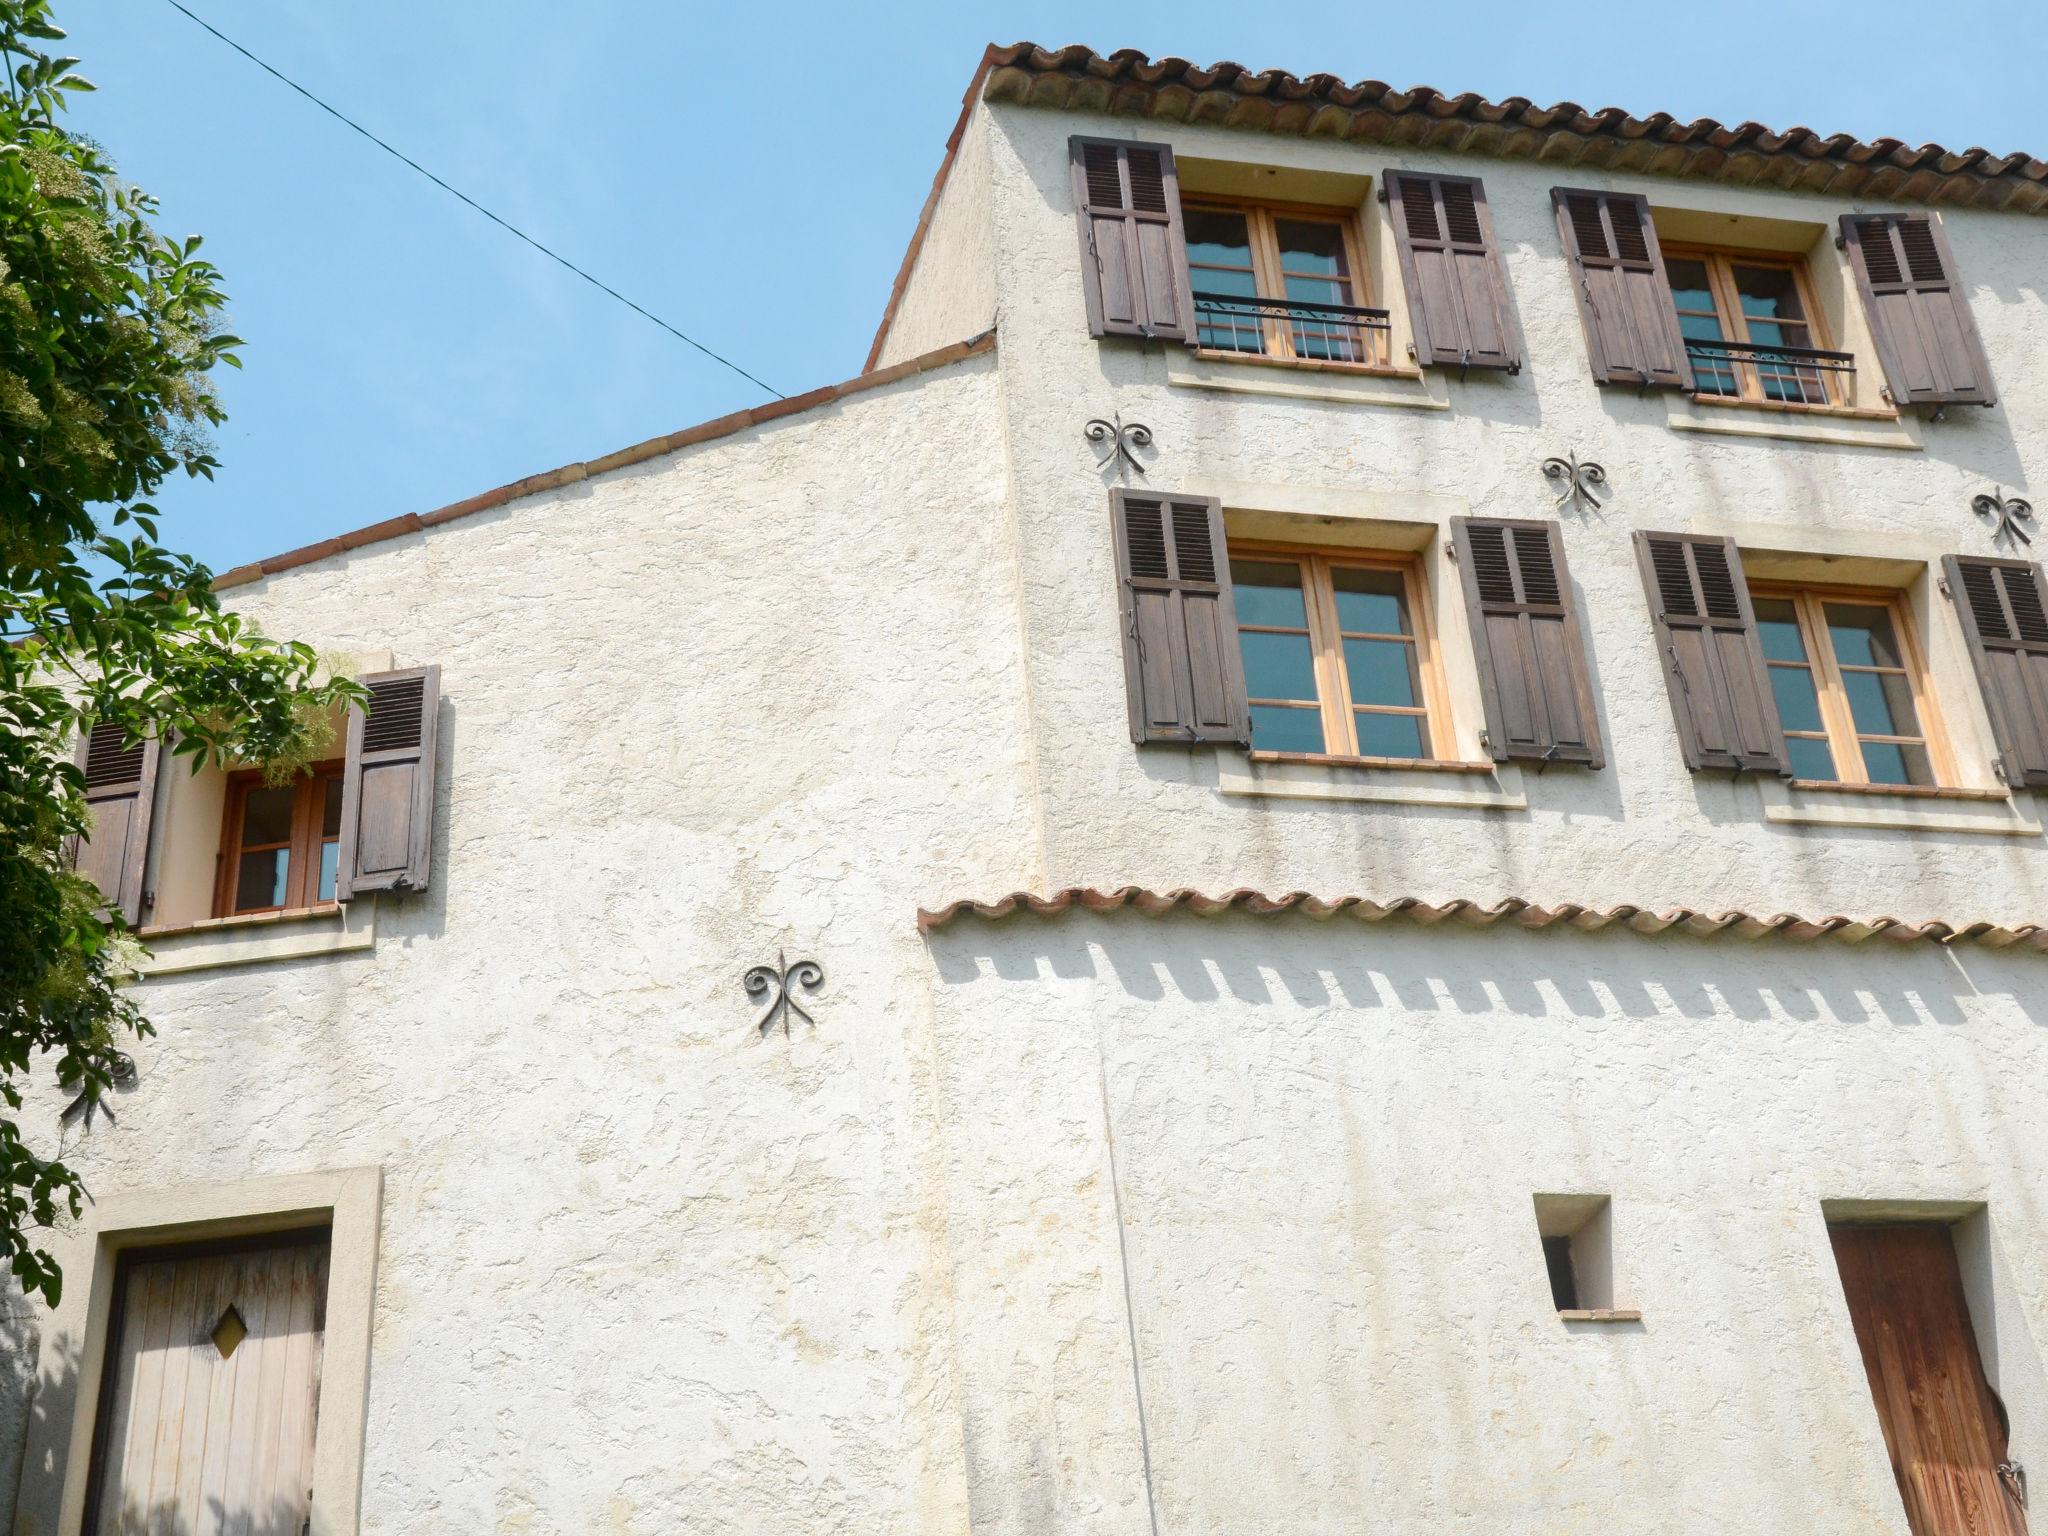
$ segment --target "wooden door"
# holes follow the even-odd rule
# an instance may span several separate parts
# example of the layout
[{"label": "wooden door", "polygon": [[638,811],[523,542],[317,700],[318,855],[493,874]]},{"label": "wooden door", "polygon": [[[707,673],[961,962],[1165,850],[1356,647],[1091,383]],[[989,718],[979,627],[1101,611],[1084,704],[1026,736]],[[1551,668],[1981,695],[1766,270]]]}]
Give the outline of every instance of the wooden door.
[{"label": "wooden door", "polygon": [[1837,1225],[1830,1228],[1837,1264],[1889,1454],[1914,1536],[2025,1536],[2025,1518],[1996,1469],[2007,1457],[2006,1433],[1983,1371],[1949,1231],[1944,1225],[1916,1224],[1888,1226]]},{"label": "wooden door", "polygon": [[138,1255],[123,1261],[117,1285],[95,1448],[95,1493],[84,1529],[99,1536],[217,1536],[301,1536],[309,1517],[329,1246],[325,1231],[224,1248]]}]

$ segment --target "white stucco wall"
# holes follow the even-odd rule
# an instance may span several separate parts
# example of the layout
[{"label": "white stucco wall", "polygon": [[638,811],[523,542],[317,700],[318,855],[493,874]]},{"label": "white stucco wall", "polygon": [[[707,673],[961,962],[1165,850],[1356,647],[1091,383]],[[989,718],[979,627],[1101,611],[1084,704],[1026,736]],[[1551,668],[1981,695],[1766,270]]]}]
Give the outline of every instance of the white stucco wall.
[{"label": "white stucco wall", "polygon": [[[937,1044],[968,1456],[977,1532],[1147,1531],[1145,1461],[1161,1532],[1861,1530],[1906,1531],[1828,1239],[1822,1201],[1988,1202],[2003,1268],[1975,1307],[2038,1341],[2048,1320],[2047,1151],[2033,1109],[2047,1019],[2034,960],[1712,942],[1245,918],[1154,920],[1126,914],[958,923],[936,935]],[[1552,1307],[1530,1196],[1541,1190],[1611,1195],[1617,1303],[1642,1310],[1641,1324],[1561,1323]],[[2009,1347],[1986,1364],[2014,1419],[2013,1455],[2032,1466],[2048,1453],[2037,1353]]]},{"label": "white stucco wall", "polygon": [[901,298],[875,362],[882,368],[981,333],[997,323],[997,263],[994,248],[987,115],[976,111],[963,124],[959,145],[931,214]]},{"label": "white stucco wall", "polygon": [[[883,360],[964,339],[1001,311],[1000,351],[234,591],[266,631],[443,670],[433,889],[329,921],[330,952],[168,974],[144,984],[161,1035],[136,1049],[142,1085],[67,1150],[98,1192],[126,1194],[344,1167],[383,1170],[361,1527],[365,1530],[1113,1533],[1904,1528],[1827,1248],[1822,1201],[1901,1201],[1972,1217],[1963,1262],[2020,1458],[2048,1466],[2046,1139],[2025,1095],[2048,1067],[2040,957],[1979,951],[1121,914],[914,930],[919,905],[1072,883],[1639,904],[2019,922],[2044,916],[2036,797],[2005,807],[2006,833],[1775,824],[1756,785],[1683,771],[1628,536],[1633,527],[1732,530],[1749,548],[1898,561],[1984,547],[1967,499],[1988,480],[2023,489],[2040,449],[2044,319],[2027,264],[2039,227],[2006,215],[1946,213],[2005,404],[1938,422],[1836,424],[1910,449],[1713,436],[1674,427],[1666,400],[1594,390],[1549,208],[1551,183],[1608,185],[1593,174],[1003,107],[973,115]],[[1105,484],[1082,424],[1117,412],[1153,427],[1147,485],[1222,494],[1233,528],[1332,537],[1374,525],[1427,545],[1461,751],[1477,753],[1477,692],[1443,522],[1460,511],[1546,515],[1542,458],[1572,450],[1607,466],[1612,500],[1565,523],[1611,765],[1515,774],[1490,807],[1226,795],[1238,754],[1134,750],[1127,737]],[[1212,386],[1292,383],[1086,336],[1065,154],[1071,132],[1169,136],[1184,156],[1376,177],[1390,164],[1483,173],[1530,360],[1521,377],[1396,381],[1330,401]],[[1641,1326],[1565,1328],[1549,1308],[1531,1199],[1539,1191],[1610,1195],[1618,1296]],[[19,1536],[52,1532],[82,1336],[78,1280],[44,1337]],[[1923,579],[1914,601],[1968,783],[1990,784],[1982,715],[1945,603]],[[779,954],[824,964],[816,1027],[761,1039],[741,974]],[[1653,202],[1821,226],[1842,210],[1822,199],[1644,180]],[[74,1277],[91,1266],[91,1217],[59,1244]]]},{"label": "white stucco wall", "polygon": [[[1025,744],[1010,625],[988,623],[985,604],[1008,580],[993,361],[985,356],[794,419],[284,576],[238,596],[267,629],[443,666],[434,885],[423,898],[379,902],[374,950],[164,978],[142,994],[162,1033],[134,1048],[143,1086],[69,1152],[96,1192],[145,1190],[341,1166],[386,1170],[364,1485],[365,1531],[956,1530],[964,1500],[935,1166],[921,1149],[930,1089],[913,909],[929,890],[1006,882],[1035,834],[1018,770]],[[49,1333],[33,1475],[16,1529],[51,1532],[85,1287],[78,1277]],[[741,973],[781,952],[824,965],[818,1030],[760,1038]],[[57,1251],[79,1278],[88,1268],[90,1223]],[[30,1117],[54,1126],[54,1093]]]},{"label": "white stucco wall", "polygon": [[[1985,338],[2002,403],[1881,425],[1911,451],[1674,431],[1664,396],[1595,388],[1549,198],[1552,185],[1631,188],[1657,204],[1824,224],[1851,206],[1809,196],[998,105],[989,110],[1003,315],[1004,402],[1016,471],[1033,708],[1052,882],[1463,896],[2020,922],[2048,910],[2041,839],[1767,825],[1756,785],[1684,770],[1629,533],[1637,528],[1735,532],[1746,547],[1935,560],[1944,552],[1992,552],[1969,497],[1992,482],[2024,488],[2044,449],[2040,416],[2048,317],[2029,272],[2040,227],[2024,217],[1948,209],[1942,215]],[[1539,464],[1570,451],[1606,466],[1612,495],[1599,514],[1561,514],[1611,766],[1525,776],[1527,811],[1466,813],[1379,804],[1341,808],[1219,798],[1212,753],[1133,752],[1127,739],[1105,481],[1081,432],[1086,418],[1117,411],[1154,429],[1144,485],[1222,493],[1231,512],[1323,507],[1339,515],[1438,524],[1455,513],[1550,516],[1553,491]],[[1186,386],[1177,348],[1087,337],[1066,161],[1073,133],[1165,139],[1183,156],[1379,177],[1388,166],[1482,174],[1529,360],[1520,376],[1432,377],[1409,392],[1448,409],[1344,403]],[[1968,783],[1990,785],[1988,732],[1953,615],[1932,591],[1930,566],[1916,595]],[[1438,553],[1436,589],[1464,743],[1476,744],[1476,690],[1454,575]],[[1773,413],[1694,407],[1686,416],[1775,429]],[[1242,386],[1271,387],[1278,369],[1226,364],[1210,369]],[[1813,429],[1863,430],[1868,422],[1814,417]],[[2034,795],[2019,796],[2021,815],[2039,821]],[[1401,312],[1406,297],[1383,290],[1377,301]]]}]

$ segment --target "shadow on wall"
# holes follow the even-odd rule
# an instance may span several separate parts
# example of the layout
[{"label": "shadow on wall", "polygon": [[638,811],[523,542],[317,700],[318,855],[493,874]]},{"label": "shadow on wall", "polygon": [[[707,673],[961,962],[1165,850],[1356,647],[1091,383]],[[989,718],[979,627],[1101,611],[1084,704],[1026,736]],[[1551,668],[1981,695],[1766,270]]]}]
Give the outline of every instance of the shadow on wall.
[{"label": "shadow on wall", "polygon": [[1295,917],[1149,918],[1129,912],[1044,919],[1018,915],[992,924],[965,917],[930,939],[934,961],[944,982],[963,985],[988,974],[1005,981],[1096,978],[1138,1001],[1226,1002],[1232,1005],[1480,1017],[1856,1025],[1901,1028],[1962,1025],[1972,1018],[2017,1012],[2034,1025],[2048,1025],[2048,997],[2014,976],[2012,966],[2040,966],[2037,956],[1955,955],[1931,945],[1872,941],[1863,946],[1629,933],[1526,933],[1512,928],[1442,931],[1397,918],[1375,924],[1341,916],[1321,923]]},{"label": "shadow on wall", "polygon": [[40,1334],[31,1306],[10,1281],[0,1304],[0,1510],[6,1510],[8,1517],[4,1530],[15,1530],[14,1518],[30,1419],[36,1396],[34,1385]]}]

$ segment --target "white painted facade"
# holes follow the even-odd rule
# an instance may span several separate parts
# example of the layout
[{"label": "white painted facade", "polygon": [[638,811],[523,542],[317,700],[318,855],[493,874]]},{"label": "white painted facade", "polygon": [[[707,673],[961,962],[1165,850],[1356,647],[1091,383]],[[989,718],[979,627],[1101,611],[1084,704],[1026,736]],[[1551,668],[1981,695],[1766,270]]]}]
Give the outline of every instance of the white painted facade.
[{"label": "white painted facade", "polygon": [[[361,1531],[1192,1533],[1907,1531],[1827,1243],[1827,1211],[1892,1209],[1962,1218],[1957,1237],[1988,1375],[2011,1413],[2013,1454],[2048,1482],[2047,958],[2018,949],[1174,913],[962,918],[921,934],[919,908],[1073,886],[1580,903],[2022,925],[2048,910],[2039,800],[1828,796],[1683,768],[1629,534],[1635,528],[1734,533],[1761,575],[1830,572],[1907,588],[1965,786],[1995,790],[1989,728],[1935,560],[1990,548],[1969,497],[2047,462],[2048,336],[2033,223],[2014,213],[1944,211],[2001,396],[1993,410],[1798,418],[1594,388],[1548,194],[1553,184],[1640,189],[1673,222],[1803,230],[1837,341],[1880,378],[1830,234],[1846,204],[1814,196],[981,103],[970,115],[879,361],[888,366],[996,327],[994,351],[235,589],[263,628],[365,659],[442,666],[432,888],[315,919],[213,928],[160,940],[137,1090],[64,1146],[103,1201],[378,1169],[358,1524]],[[1113,413],[1151,426],[1146,485],[1221,496],[1232,534],[1424,549],[1461,756],[1481,758],[1479,687],[1444,526],[1455,514],[1551,515],[1542,459],[1569,451],[1607,466],[1607,505],[1558,515],[1581,598],[1608,766],[1457,775],[1251,763],[1235,749],[1140,749],[1128,739],[1106,484],[1082,425]],[[1518,377],[1364,379],[1198,360],[1164,345],[1088,338],[1066,155],[1071,133],[1170,141],[1187,183],[1341,191],[1366,208],[1376,299],[1408,326],[1376,183],[1389,166],[1483,175],[1529,360]],[[67,1302],[42,1316],[16,1536],[51,1536],[77,1506],[100,1218],[60,1237]],[[1531,1199],[1543,1191],[1611,1196],[1614,1298],[1639,1324],[1562,1323],[1548,1295]],[[780,955],[823,965],[812,1026],[761,1036],[741,974]],[[162,817],[161,871],[212,861],[208,780],[177,779]],[[202,916],[204,877],[166,875],[160,923]],[[345,1499],[316,1488],[314,1529],[340,1530]]]}]

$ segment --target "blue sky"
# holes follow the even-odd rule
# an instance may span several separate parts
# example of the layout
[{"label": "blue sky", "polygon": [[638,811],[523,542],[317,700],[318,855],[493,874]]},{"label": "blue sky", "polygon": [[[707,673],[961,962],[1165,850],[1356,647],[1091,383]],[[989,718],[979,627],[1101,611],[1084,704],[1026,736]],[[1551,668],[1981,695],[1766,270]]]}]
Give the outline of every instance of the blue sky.
[{"label": "blue sky", "polygon": [[[894,5],[499,0],[186,0],[193,10],[504,216],[788,394],[856,374],[968,80],[986,41],[1072,43],[1556,101],[2048,154],[2038,63],[2048,52],[2048,6],[1764,3],[1626,7],[1614,16],[1535,5],[989,4],[903,0]],[[226,376],[219,478],[168,487],[166,537],[220,569],[759,403],[760,392],[549,262],[349,132],[157,0],[68,0],[57,12],[98,91],[73,115],[162,206],[168,233],[200,233],[226,276],[246,369]]]}]

